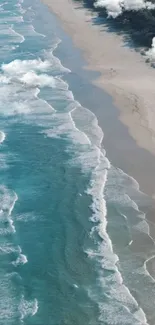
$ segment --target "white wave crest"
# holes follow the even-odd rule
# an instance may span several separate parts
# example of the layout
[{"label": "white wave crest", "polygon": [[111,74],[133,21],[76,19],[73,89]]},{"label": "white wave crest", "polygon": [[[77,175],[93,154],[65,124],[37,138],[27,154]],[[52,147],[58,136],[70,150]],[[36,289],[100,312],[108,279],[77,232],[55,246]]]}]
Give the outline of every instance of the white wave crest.
[{"label": "white wave crest", "polygon": [[13,37],[14,35],[14,38],[12,38],[12,41],[17,42],[21,43],[20,44],[24,42],[25,40],[24,36],[19,33],[16,32],[13,27],[15,27],[13,25],[8,29],[11,31]]},{"label": "white wave crest", "polygon": [[18,198],[15,192],[11,191],[6,187],[2,185],[0,185],[0,222],[6,222],[8,223],[8,227],[6,229],[2,229],[2,233],[14,233],[16,232],[15,227],[13,223],[12,216],[11,216],[15,203],[16,202]]},{"label": "white wave crest", "polygon": [[29,86],[36,87],[50,87],[54,88],[56,87],[56,83],[54,78],[51,75],[51,77],[45,74],[38,75],[34,72],[33,71],[31,72],[27,72],[26,74],[19,78],[20,81],[25,84]]},{"label": "white wave crest", "polygon": [[[57,89],[67,90],[68,88],[68,84],[58,77],[54,77],[50,75],[44,73],[40,73],[40,72],[44,72],[49,70],[49,69],[52,65],[50,61],[47,60],[43,61],[40,59],[36,60],[15,60],[7,64],[2,64],[1,69],[3,73],[0,77],[0,83],[3,84],[8,84],[14,82],[18,82],[23,83],[31,87],[40,87],[40,88],[44,87],[59,88]],[[39,72],[38,74],[36,73]]]},{"label": "white wave crest", "polygon": [[16,267],[20,265],[23,265],[27,263],[28,261],[27,257],[25,256],[27,255],[21,254],[20,254],[16,260],[17,261],[12,262],[12,264]]},{"label": "white wave crest", "polygon": [[14,247],[12,244],[13,243],[8,242],[6,243],[5,243],[1,245],[0,246],[0,254],[3,254],[1,255],[5,254],[18,253],[19,251],[19,249]]},{"label": "white wave crest", "polygon": [[4,132],[0,131],[0,144],[3,143],[6,137],[6,134]]},{"label": "white wave crest", "polygon": [[7,75],[21,75],[28,72],[33,70],[43,72],[48,71],[49,67],[50,69],[51,64],[48,60],[42,61],[41,59],[27,60],[21,60],[17,59],[7,64],[2,64],[1,68],[4,73],[7,73]]},{"label": "white wave crest", "polygon": [[29,301],[25,300],[24,296],[22,296],[21,301],[19,307],[19,311],[21,316],[21,320],[23,320],[27,317],[29,316],[33,316],[37,313],[38,309],[38,303],[37,299],[32,300],[34,301]]}]

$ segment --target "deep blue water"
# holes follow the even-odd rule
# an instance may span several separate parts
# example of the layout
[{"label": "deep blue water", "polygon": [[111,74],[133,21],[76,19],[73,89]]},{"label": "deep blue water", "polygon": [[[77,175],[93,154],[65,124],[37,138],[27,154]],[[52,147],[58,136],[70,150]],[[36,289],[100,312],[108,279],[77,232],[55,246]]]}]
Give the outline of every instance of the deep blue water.
[{"label": "deep blue water", "polygon": [[111,325],[148,324],[147,316],[152,323],[154,318],[153,301],[149,301],[151,287],[151,298],[155,293],[154,282],[147,272],[144,263],[154,252],[154,243],[149,233],[149,228],[144,215],[130,196],[135,197],[144,204],[146,198],[144,194],[140,193],[136,181],[111,165],[101,144],[103,133],[94,114],[75,100],[72,91],[72,84],[68,85],[65,78],[70,72],[69,67],[63,67],[60,60],[53,53],[63,41],[56,32],[55,21],[46,8],[37,0],[32,4],[27,0],[23,2],[15,0],[5,2],[1,1],[0,14],[0,126],[1,133],[0,156],[0,319],[0,325],[34,324],[39,325],[82,325],[87,324],[96,325],[100,324]]}]

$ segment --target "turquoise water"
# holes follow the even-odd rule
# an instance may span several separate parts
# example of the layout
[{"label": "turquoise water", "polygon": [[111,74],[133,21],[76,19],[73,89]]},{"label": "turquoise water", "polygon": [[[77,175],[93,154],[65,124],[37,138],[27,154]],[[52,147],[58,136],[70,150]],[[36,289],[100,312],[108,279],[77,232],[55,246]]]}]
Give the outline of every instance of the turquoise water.
[{"label": "turquoise water", "polygon": [[106,157],[106,153],[102,145],[103,133],[94,114],[74,99],[72,88],[65,80],[71,72],[68,67],[63,67],[60,60],[55,55],[55,51],[63,41],[57,36],[55,22],[47,9],[37,0],[33,4],[28,1],[12,0],[0,3],[0,128],[1,132],[0,155],[0,263],[0,325],[34,324],[39,325],[82,325],[86,324],[125,325],[154,324],[153,299],[155,292],[154,281],[147,272],[145,261],[154,255],[154,241],[150,235],[143,208],[147,206],[147,198],[139,190],[137,182],[112,165]]}]

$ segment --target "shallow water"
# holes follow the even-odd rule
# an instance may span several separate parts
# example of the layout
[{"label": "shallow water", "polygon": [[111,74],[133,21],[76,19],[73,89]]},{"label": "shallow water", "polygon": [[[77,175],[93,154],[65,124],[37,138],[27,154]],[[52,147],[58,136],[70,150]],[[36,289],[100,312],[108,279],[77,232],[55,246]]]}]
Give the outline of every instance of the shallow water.
[{"label": "shallow water", "polygon": [[[0,77],[0,168],[0,259],[1,263],[0,274],[1,289],[0,298],[0,324],[72,325],[94,324],[153,324],[154,316],[153,299],[155,286],[154,281],[147,272],[144,262],[155,254],[154,241],[150,235],[143,208],[147,206],[147,197],[141,192],[135,180],[110,164],[102,143],[103,133],[94,114],[75,100],[71,85],[65,81],[71,72],[68,67],[63,67],[60,60],[55,55],[55,51],[64,40],[58,37],[54,21],[46,8],[37,0],[32,4],[28,1],[11,0],[0,5],[0,62],[1,66]],[[42,23],[42,31],[38,28]]]}]

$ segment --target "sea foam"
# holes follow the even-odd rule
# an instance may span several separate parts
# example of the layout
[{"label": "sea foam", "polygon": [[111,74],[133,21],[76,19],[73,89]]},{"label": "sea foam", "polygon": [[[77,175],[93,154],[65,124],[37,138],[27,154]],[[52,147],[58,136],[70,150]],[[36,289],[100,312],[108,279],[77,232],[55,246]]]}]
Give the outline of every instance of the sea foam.
[{"label": "sea foam", "polygon": [[12,262],[12,264],[16,267],[17,266],[26,264],[28,261],[27,257],[25,256],[27,255],[21,254],[20,254],[16,260],[17,261]]},{"label": "sea foam", "polygon": [[3,143],[6,137],[6,134],[4,132],[0,131],[0,144]]},{"label": "sea foam", "polygon": [[21,320],[23,320],[29,316],[33,316],[37,313],[38,309],[38,303],[37,299],[35,299],[31,301],[26,300],[24,297],[25,296],[22,296],[19,307],[19,311],[21,316],[20,317]]}]

